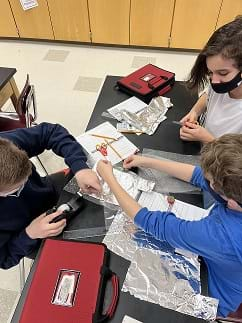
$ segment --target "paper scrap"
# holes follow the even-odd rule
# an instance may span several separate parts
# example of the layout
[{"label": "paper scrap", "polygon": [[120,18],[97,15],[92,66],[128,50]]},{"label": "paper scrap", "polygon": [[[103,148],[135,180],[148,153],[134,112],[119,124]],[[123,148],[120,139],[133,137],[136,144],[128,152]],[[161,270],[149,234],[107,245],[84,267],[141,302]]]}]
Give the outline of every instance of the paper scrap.
[{"label": "paper scrap", "polygon": [[20,2],[22,6],[22,7],[24,10],[28,10],[38,6],[38,4],[37,0],[20,0]]}]

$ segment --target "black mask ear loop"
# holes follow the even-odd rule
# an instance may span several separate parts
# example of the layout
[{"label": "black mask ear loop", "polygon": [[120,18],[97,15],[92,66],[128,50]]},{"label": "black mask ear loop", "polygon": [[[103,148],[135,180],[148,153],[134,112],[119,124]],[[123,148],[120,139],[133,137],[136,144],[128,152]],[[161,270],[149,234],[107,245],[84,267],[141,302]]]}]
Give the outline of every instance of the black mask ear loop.
[{"label": "black mask ear loop", "polygon": [[[210,193],[215,200],[222,204],[227,205],[228,202],[225,200],[217,193],[210,187],[210,183],[206,178],[205,180],[207,187],[208,192]],[[238,205],[242,208],[242,203],[235,201]]]}]

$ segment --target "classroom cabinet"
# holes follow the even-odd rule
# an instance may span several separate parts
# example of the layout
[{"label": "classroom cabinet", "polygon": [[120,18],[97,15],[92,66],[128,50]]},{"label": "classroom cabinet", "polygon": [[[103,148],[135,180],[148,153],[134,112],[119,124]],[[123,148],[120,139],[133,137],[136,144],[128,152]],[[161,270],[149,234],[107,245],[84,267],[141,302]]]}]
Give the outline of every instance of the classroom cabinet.
[{"label": "classroom cabinet", "polygon": [[55,39],[58,40],[79,41],[82,42],[90,42],[90,33],[88,11],[88,5],[87,0],[48,0],[49,10]]},{"label": "classroom cabinet", "polygon": [[97,43],[116,44],[125,45],[129,45],[129,25],[130,3],[131,0],[124,0],[120,1],[116,0],[88,0],[90,25],[91,35],[92,42]]},{"label": "classroom cabinet", "polygon": [[148,46],[169,47],[169,42],[170,33],[172,22],[172,17],[174,8],[175,0],[131,0],[130,21],[130,45]]},{"label": "classroom cabinet", "polygon": [[14,19],[9,2],[7,1],[9,0],[1,0],[0,9],[0,37],[19,37],[18,31],[15,23]]},{"label": "classroom cabinet", "polygon": [[25,11],[22,7],[19,0],[9,0],[14,16],[19,33],[20,37],[24,38],[47,39],[54,39],[54,37],[49,13],[47,0],[38,0],[38,6],[31,9]]},{"label": "classroom cabinet", "polygon": [[242,0],[232,0],[234,1],[228,0],[223,0],[220,12],[218,19],[217,25],[217,29],[223,25],[233,20],[236,16],[241,15],[242,15]]},{"label": "classroom cabinet", "polygon": [[0,37],[14,37],[55,40],[122,45],[143,46],[200,50],[206,43],[212,33],[219,27],[232,20],[238,15],[242,15],[242,0],[120,0],[38,0],[38,6],[24,12],[19,0],[0,0]]},{"label": "classroom cabinet", "polygon": [[174,48],[178,48],[201,49],[205,45],[210,36],[214,31],[216,27],[217,20],[218,18],[222,0],[176,0],[173,20],[171,34],[170,47]]}]

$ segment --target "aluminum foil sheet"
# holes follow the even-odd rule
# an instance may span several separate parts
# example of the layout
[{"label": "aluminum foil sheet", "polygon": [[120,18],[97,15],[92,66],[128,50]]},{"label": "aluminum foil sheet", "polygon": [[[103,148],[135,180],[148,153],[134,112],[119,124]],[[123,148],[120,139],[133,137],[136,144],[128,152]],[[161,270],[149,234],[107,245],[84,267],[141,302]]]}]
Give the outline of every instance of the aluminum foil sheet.
[{"label": "aluminum foil sheet", "polygon": [[133,113],[129,111],[125,110],[122,111],[122,119],[123,119],[136,128],[149,135],[153,135],[156,130],[159,124],[166,119],[165,115],[168,109],[168,108],[172,106],[170,99],[160,96],[159,97],[153,98],[148,106],[139,113]]},{"label": "aluminum foil sheet", "polygon": [[[139,168],[138,175],[146,179],[149,179],[155,182],[155,192],[170,194],[168,193],[188,193],[195,192],[199,193],[201,191],[200,188],[171,176],[156,170],[148,168]],[[185,155],[174,153],[156,150],[148,149],[144,148],[142,154],[142,156],[152,157],[161,160],[170,160],[183,163],[187,163],[195,166],[200,164],[200,157],[196,155]]]},{"label": "aluminum foil sheet", "polygon": [[[142,178],[136,174],[132,172],[128,171],[122,171],[119,169],[113,168],[113,172],[116,178],[119,183],[127,193],[135,199],[139,196],[140,191],[150,192],[154,189],[155,183],[147,179]],[[107,183],[100,178],[102,189],[102,194],[88,194],[88,196],[84,193],[84,198],[88,199],[95,203],[103,205],[109,208],[113,208],[113,206],[117,206],[119,208],[118,202],[113,194],[110,189]],[[93,169],[95,172],[95,167]]]},{"label": "aluminum foil sheet", "polygon": [[194,254],[189,257],[176,253],[175,249],[166,242],[158,240],[139,229],[137,229],[130,219],[124,213],[118,212],[103,241],[107,245],[109,249],[132,262],[121,290],[129,293],[142,300],[148,301],[179,312],[208,320],[212,320],[216,317],[218,301],[212,298],[203,296],[200,293],[201,288],[200,281],[200,266],[197,258]]}]

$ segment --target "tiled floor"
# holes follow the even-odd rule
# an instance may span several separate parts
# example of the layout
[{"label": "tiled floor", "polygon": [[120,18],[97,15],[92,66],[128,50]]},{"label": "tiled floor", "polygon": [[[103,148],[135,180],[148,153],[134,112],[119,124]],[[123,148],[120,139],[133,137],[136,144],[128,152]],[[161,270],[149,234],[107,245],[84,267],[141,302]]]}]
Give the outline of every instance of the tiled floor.
[{"label": "tiled floor", "polygon": [[[107,47],[94,47],[82,45],[70,45],[60,44],[11,41],[0,40],[0,66],[17,67],[15,78],[17,85],[21,89],[28,73],[30,74],[31,82],[35,85],[38,109],[38,122],[44,121],[62,123],[73,135],[78,135],[84,131],[94,107],[100,88],[106,75],[126,75],[143,65],[151,63],[176,73],[176,80],[185,80],[196,57],[196,53],[192,53],[156,50],[126,49]],[[6,323],[19,291],[18,266],[8,270],[0,270],[1,293],[0,302],[0,323]],[[63,160],[54,156],[51,152],[47,152],[42,155],[42,160],[50,172],[57,170],[63,166]],[[8,108],[11,104],[8,102],[4,108]]]}]

